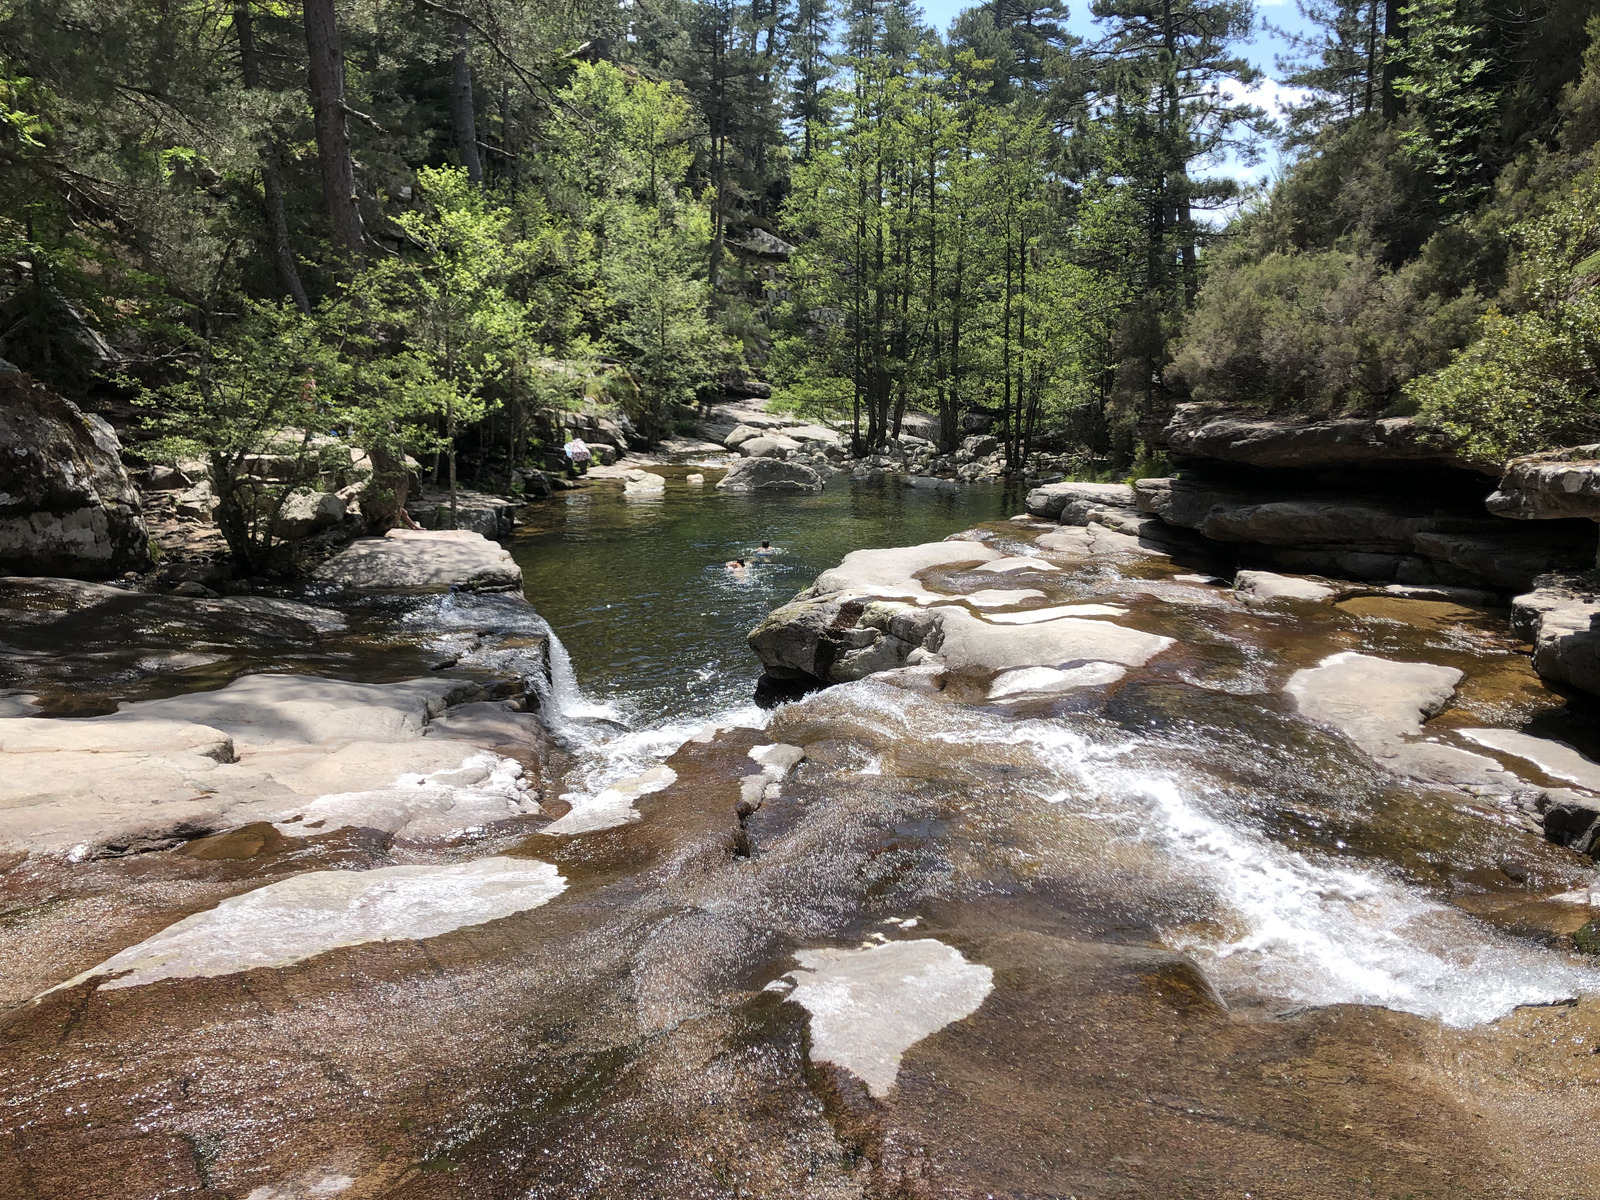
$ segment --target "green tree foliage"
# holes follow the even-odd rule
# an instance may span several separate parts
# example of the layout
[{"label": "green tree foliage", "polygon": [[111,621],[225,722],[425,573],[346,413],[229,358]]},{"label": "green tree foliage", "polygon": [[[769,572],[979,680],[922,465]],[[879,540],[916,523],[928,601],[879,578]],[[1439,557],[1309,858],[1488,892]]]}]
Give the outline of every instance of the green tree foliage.
[{"label": "green tree foliage", "polygon": [[1571,185],[1547,213],[1526,223],[1515,232],[1520,251],[1518,285],[1510,298],[1516,310],[1490,309],[1481,322],[1477,340],[1446,367],[1415,382],[1410,390],[1422,413],[1473,456],[1489,462],[1548,447],[1600,441],[1600,171],[1591,171]]},{"label": "green tree foliage", "polygon": [[[1355,35],[1377,29],[1374,11],[1338,5],[1305,7],[1326,33],[1297,80],[1313,92],[1291,132],[1304,149],[1268,200],[1232,223],[1227,247],[1213,257],[1195,311],[1172,346],[1174,385],[1192,398],[1251,406],[1375,412],[1421,410],[1487,458],[1512,446],[1525,450],[1575,428],[1562,389],[1542,380],[1580,378],[1581,336],[1556,333],[1555,312],[1530,301],[1526,275],[1554,270],[1535,232],[1555,207],[1570,215],[1572,181],[1590,167],[1600,123],[1591,118],[1600,59],[1589,45],[1600,27],[1582,4],[1517,5],[1488,0],[1419,0],[1387,10],[1382,46],[1367,60]],[[1550,415],[1516,434],[1508,422],[1533,393],[1514,388],[1492,404],[1485,380],[1514,359]],[[1389,105],[1368,103],[1373,92],[1390,97]]]}]

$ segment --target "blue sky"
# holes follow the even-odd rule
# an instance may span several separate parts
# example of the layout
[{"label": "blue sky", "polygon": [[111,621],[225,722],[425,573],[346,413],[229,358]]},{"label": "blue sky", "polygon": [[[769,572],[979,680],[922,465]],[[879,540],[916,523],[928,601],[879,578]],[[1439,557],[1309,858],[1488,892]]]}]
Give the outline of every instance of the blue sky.
[{"label": "blue sky", "polygon": [[[1275,57],[1289,50],[1282,38],[1266,31],[1264,21],[1294,32],[1309,32],[1310,26],[1302,18],[1293,0],[1257,0],[1256,32],[1253,40],[1243,47],[1243,55],[1265,74],[1267,80],[1256,89],[1255,103],[1275,112],[1280,92],[1276,80]],[[1069,0],[1068,28],[1087,41],[1102,36],[1103,30],[1093,19],[1087,0]],[[1278,157],[1275,148],[1268,147],[1263,161],[1254,167],[1245,167],[1236,163],[1223,164],[1213,169],[1216,174],[1235,175],[1243,180],[1256,181],[1277,171]],[[975,0],[920,0],[927,20],[945,30],[957,13],[973,4]]]}]

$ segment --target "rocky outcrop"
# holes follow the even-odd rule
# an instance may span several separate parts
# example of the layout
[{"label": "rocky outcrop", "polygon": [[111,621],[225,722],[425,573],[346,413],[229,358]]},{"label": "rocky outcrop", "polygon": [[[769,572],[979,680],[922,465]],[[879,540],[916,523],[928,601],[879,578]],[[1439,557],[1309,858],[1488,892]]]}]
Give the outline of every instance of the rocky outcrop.
[{"label": "rocky outcrop", "polygon": [[[1141,666],[1173,644],[1171,639],[1096,619],[1122,610],[1083,604],[996,612],[1047,598],[1043,592],[1024,586],[954,591],[935,590],[923,576],[933,571],[992,576],[998,581],[1019,573],[997,550],[965,539],[901,548],[855,551],[754,629],[747,640],[771,678],[826,683],[850,682],[871,675],[898,676],[907,668],[980,677],[1031,669],[1060,670],[1092,663],[1124,667]],[[1048,573],[1054,564],[1038,560],[1037,569]]]},{"label": "rocky outcrop", "polygon": [[142,514],[139,497],[120,460],[120,445],[109,424],[11,368],[0,372],[0,566],[26,575],[61,575],[91,578],[147,569],[151,562],[149,535]]},{"label": "rocky outcrop", "polygon": [[1027,495],[1025,505],[1031,515],[1065,524],[1086,525],[1093,518],[1113,509],[1131,512],[1137,506],[1135,489],[1125,484],[1062,482],[1034,488]]},{"label": "rocky outcrop", "polygon": [[1487,510],[1499,516],[1517,519],[1585,518],[1600,521],[1600,445],[1584,445],[1514,459],[1507,465],[1498,488],[1486,501]]},{"label": "rocky outcrop", "polygon": [[1408,496],[1252,489],[1202,474],[1142,480],[1136,485],[1138,509],[1222,545],[1241,548],[1241,557],[1294,572],[1317,573],[1364,581],[1482,586],[1511,590],[1526,587],[1535,576],[1554,569],[1579,567],[1593,556],[1594,530],[1580,524],[1552,524],[1532,534],[1489,516]]},{"label": "rocky outcrop", "polygon": [[446,838],[481,824],[540,812],[520,764],[449,736],[425,737],[430,721],[445,715],[451,704],[480,699],[479,685],[459,680],[425,679],[386,685],[365,685],[303,675],[255,674],[217,690],[125,705],[114,715],[76,720],[23,717],[0,721],[0,751],[8,763],[0,789],[0,846],[85,858],[157,849],[224,829],[268,821],[290,836],[306,836],[346,827],[365,827],[412,840]]},{"label": "rocky outcrop", "polygon": [[452,527],[451,499],[447,490],[428,490],[407,498],[406,510],[423,529],[471,531],[491,540],[504,540],[514,535],[516,504],[504,498],[477,491],[458,488],[455,499],[454,523]]},{"label": "rocky outcrop", "polygon": [[311,581],[348,591],[436,591],[456,588],[481,591],[518,590],[522,583],[521,569],[506,550],[477,533],[463,530],[445,531],[392,530],[382,538],[364,538],[351,543],[314,571]]},{"label": "rocky outcrop", "polygon": [[1514,598],[1512,612],[1512,630],[1534,645],[1533,666],[1543,678],[1600,696],[1600,596],[1576,583],[1549,578],[1533,591]]},{"label": "rocky outcrop", "polygon": [[1228,411],[1204,404],[1179,405],[1158,440],[1166,445],[1175,462],[1206,461],[1258,468],[1323,471],[1333,469],[1387,470],[1398,464],[1423,464],[1456,468],[1464,465],[1448,442],[1431,438],[1408,417],[1311,420],[1296,416],[1278,417]]},{"label": "rocky outcrop", "polygon": [[824,479],[818,471],[809,465],[770,458],[745,458],[733,465],[716,487],[720,490],[735,493],[763,492],[774,493],[795,493],[820,492],[824,486]]}]

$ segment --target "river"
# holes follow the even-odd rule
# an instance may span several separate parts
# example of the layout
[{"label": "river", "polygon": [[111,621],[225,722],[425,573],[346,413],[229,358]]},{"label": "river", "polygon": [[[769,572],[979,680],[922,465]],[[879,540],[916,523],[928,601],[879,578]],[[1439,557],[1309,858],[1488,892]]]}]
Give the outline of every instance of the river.
[{"label": "river", "polygon": [[[14,771],[0,819],[37,840],[0,861],[0,1098],[0,1194],[54,1200],[101,1194],[271,1200],[481,1197],[485,1200],[962,1200],[971,1197],[1580,1197],[1599,1195],[1600,973],[1573,937],[1593,914],[1594,861],[1540,837],[1527,800],[1571,781],[1475,738],[1531,732],[1594,753],[1594,720],[1540,683],[1497,607],[1381,593],[1253,604],[1221,563],[1170,559],[1125,540],[1083,553],[1067,528],[1013,519],[1022,497],[976,486],[947,494],[837,479],[819,496],[732,498],[668,465],[664,495],[632,498],[612,479],[525,508],[512,543],[528,596],[447,594],[188,601],[58,581],[7,581],[6,683],[13,716],[86,717],[0,722]],[[937,663],[839,684],[763,709],[747,631],[856,549],[923,544],[941,563],[905,576],[878,565],[879,623],[944,613]],[[1030,653],[1064,630],[1098,648],[1005,667],[955,656],[965,635]],[[1353,665],[1375,673],[1320,716],[1299,699]],[[721,566],[766,538],[778,552],[736,577]],[[1390,669],[1429,680],[1431,700],[1393,689]],[[146,837],[91,837],[94,812]],[[158,802],[190,817],[150,824]],[[520,711],[530,675],[541,711]]]}]

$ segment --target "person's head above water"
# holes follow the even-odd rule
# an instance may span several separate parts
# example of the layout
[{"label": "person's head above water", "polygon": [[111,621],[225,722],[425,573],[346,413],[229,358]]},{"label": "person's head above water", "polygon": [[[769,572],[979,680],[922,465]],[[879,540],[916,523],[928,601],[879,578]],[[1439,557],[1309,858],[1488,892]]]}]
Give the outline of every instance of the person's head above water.
[{"label": "person's head above water", "polygon": [[770,541],[764,539],[761,543],[761,548],[765,550],[766,549],[771,549],[771,545]]}]

